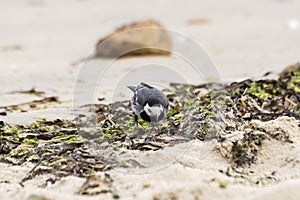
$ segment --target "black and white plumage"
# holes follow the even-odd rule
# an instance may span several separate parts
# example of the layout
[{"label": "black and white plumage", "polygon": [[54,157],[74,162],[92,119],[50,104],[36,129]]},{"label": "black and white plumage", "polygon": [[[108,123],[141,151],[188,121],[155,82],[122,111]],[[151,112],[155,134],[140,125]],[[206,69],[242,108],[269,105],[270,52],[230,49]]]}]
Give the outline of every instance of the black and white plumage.
[{"label": "black and white plumage", "polygon": [[165,94],[156,88],[151,86],[144,83],[142,83],[136,87],[134,86],[128,86],[128,88],[132,90],[134,92],[134,96],[131,99],[131,107],[135,115],[135,119],[137,122],[137,118],[140,117],[144,120],[150,122],[157,122],[165,118],[167,115],[169,108],[169,103],[167,98]]}]

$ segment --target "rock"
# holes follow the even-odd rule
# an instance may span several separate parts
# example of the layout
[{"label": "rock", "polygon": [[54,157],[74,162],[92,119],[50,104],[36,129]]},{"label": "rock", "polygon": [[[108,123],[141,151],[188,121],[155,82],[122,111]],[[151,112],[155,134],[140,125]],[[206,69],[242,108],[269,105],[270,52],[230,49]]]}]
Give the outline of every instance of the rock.
[{"label": "rock", "polygon": [[297,64],[290,65],[286,67],[282,70],[281,74],[284,73],[288,73],[294,71],[300,70],[300,63],[295,63]]},{"label": "rock", "polygon": [[147,55],[170,55],[170,51],[172,46],[171,39],[166,31],[159,23],[154,21],[149,20],[145,21],[138,22],[128,25],[123,26],[119,28],[99,41],[96,45],[96,57],[115,57],[124,56]]}]

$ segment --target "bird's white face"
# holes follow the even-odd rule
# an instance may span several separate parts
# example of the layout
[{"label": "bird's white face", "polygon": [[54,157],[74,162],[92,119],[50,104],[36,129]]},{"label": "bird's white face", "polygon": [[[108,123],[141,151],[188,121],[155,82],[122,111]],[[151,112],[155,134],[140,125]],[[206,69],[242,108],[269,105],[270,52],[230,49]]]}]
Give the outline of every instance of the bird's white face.
[{"label": "bird's white face", "polygon": [[163,107],[162,105],[158,106],[152,106],[152,107],[147,103],[144,108],[145,111],[150,118],[158,118],[164,111]]}]

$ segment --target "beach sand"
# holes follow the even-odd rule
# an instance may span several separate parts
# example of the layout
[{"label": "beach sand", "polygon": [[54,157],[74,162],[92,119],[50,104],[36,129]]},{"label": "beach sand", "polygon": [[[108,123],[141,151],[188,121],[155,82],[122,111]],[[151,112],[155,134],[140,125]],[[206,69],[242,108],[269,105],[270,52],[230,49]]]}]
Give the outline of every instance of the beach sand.
[{"label": "beach sand", "polygon": [[[300,2],[291,0],[275,0],[247,1],[229,0],[225,2],[213,1],[173,1],[169,0],[163,1],[115,1],[75,0],[61,1],[31,0],[21,1],[13,0],[0,3],[0,64],[1,74],[0,107],[40,99],[40,97],[10,92],[34,89],[45,92],[45,96],[58,96],[61,102],[43,109],[26,112],[14,112],[0,118],[7,123],[28,124],[39,118],[64,118],[73,117],[74,111],[73,107],[74,87],[84,81],[77,78],[83,67],[89,65],[102,67],[106,62],[99,58],[82,62],[84,58],[90,57],[98,40],[122,25],[140,20],[151,19],[159,21],[164,27],[178,32],[195,41],[203,48],[214,63],[218,74],[214,77],[203,77],[225,82],[262,77],[267,71],[276,76],[285,66],[299,62],[300,42],[300,12]],[[112,186],[115,191],[91,196],[78,194],[87,179],[71,176],[60,179],[53,184],[45,185],[50,175],[42,175],[25,182],[23,187],[18,183],[34,165],[30,163],[18,167],[0,162],[0,199],[26,199],[30,200],[63,199],[112,199],[115,192],[122,199],[293,199],[300,199],[300,138],[299,121],[284,117],[263,126],[282,128],[291,136],[293,144],[273,139],[266,140],[258,153],[257,161],[246,170],[254,172],[250,175],[221,173],[229,168],[230,162],[222,156],[219,145],[192,141],[188,145],[183,154],[161,168],[137,173],[115,169],[107,172],[113,181]],[[97,88],[95,98],[105,97],[105,103],[114,100],[128,99],[129,95],[114,96],[119,77],[125,74],[134,66],[139,66],[145,63],[162,63],[177,72],[185,69],[186,63],[172,57],[139,57],[121,59],[115,62],[103,79],[101,87]],[[193,73],[187,70],[185,76],[189,83],[201,84]],[[172,76],[168,78],[161,77],[163,86],[172,81]],[[175,152],[181,145],[170,150]],[[105,176],[100,171],[98,176]]]}]

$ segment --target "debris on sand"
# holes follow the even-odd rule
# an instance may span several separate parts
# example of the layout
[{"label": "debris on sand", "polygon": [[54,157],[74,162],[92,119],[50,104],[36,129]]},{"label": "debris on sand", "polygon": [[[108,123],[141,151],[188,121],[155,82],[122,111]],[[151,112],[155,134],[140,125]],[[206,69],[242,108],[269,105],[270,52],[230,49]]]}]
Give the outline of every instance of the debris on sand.
[{"label": "debris on sand", "polygon": [[211,21],[210,19],[206,18],[202,17],[204,18],[193,18],[188,20],[187,23],[189,25],[205,25],[210,23]]},{"label": "debris on sand", "polygon": [[[90,110],[88,114],[84,113],[79,115],[74,119],[45,119],[34,122],[29,125],[12,125],[1,121],[0,128],[0,161],[17,165],[29,162],[36,163],[21,182],[28,180],[40,174],[50,173],[56,177],[72,175],[87,177],[98,171],[106,171],[120,164],[117,156],[126,152],[156,151],[193,140],[209,141],[213,140],[217,141],[215,147],[224,158],[228,160],[229,165],[228,170],[219,170],[229,176],[243,173],[242,178],[246,174],[245,170],[257,162],[261,150],[267,140],[278,141],[288,145],[299,140],[300,100],[300,64],[296,65],[280,73],[277,80],[264,79],[260,80],[246,80],[225,85],[217,83],[210,83],[198,85],[174,84],[169,85],[173,88],[174,93],[168,96],[170,104],[170,109],[167,119],[154,126],[140,119],[136,127],[130,108],[129,101],[117,102],[110,104],[100,104],[86,105]],[[102,191],[101,189],[95,191],[87,189],[80,192],[84,193],[88,191],[92,193]],[[281,126],[279,122],[289,123],[289,128]],[[127,163],[121,163],[124,167]]]},{"label": "debris on sand", "polygon": [[31,94],[39,97],[44,95],[46,93],[43,91],[39,91],[34,88],[30,88],[32,89],[26,90],[15,91],[8,93],[11,94],[18,94],[16,93],[25,94]]},{"label": "debris on sand", "polygon": [[113,181],[109,174],[105,173],[106,174],[101,174],[101,176],[98,176],[94,174],[87,177],[86,180],[83,184],[78,192],[78,194],[85,195],[96,195],[102,193],[111,193],[113,198],[115,199],[119,199],[119,195],[116,193],[116,189],[113,186]]},{"label": "debris on sand", "polygon": [[[7,115],[7,112],[19,111],[22,112],[26,112],[30,110],[34,110],[46,108],[48,104],[57,103],[57,104],[61,103],[61,102],[58,97],[54,96],[50,96],[52,97],[44,97],[40,99],[22,103],[18,104],[11,105],[5,106],[0,106],[0,112],[4,114],[2,115]],[[32,94],[31,91],[32,93],[31,89],[30,91],[26,91],[26,92]],[[34,91],[32,92],[34,93],[36,92]],[[4,112],[5,110],[6,112]]]},{"label": "debris on sand", "polygon": [[112,58],[124,56],[150,55],[169,55],[172,47],[171,39],[168,34],[164,27],[157,22],[152,20],[148,20],[146,21],[142,21],[123,26],[119,28],[112,33],[108,35],[102,39],[100,39],[96,45],[96,57],[105,57]]}]

